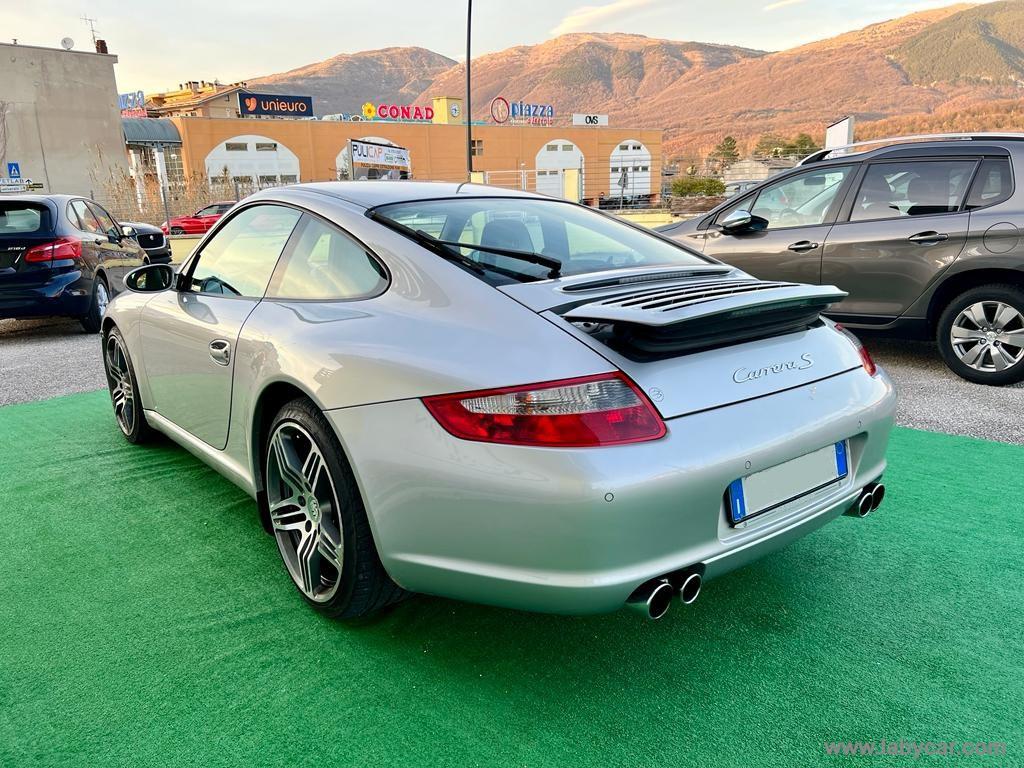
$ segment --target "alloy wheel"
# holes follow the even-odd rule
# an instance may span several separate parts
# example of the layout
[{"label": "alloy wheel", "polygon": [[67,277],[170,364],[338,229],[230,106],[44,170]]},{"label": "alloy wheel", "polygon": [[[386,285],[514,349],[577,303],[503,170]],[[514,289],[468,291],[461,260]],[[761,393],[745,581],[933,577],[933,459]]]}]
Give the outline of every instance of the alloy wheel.
[{"label": "alloy wheel", "polygon": [[294,582],[307,598],[315,602],[327,602],[334,596],[340,586],[343,554],[343,534],[341,524],[341,512],[333,480],[320,448],[310,434],[297,423],[289,421],[279,425],[269,438],[266,465],[267,493],[271,522],[281,555]]},{"label": "alloy wheel", "polygon": [[1003,371],[1018,364],[1024,357],[1024,315],[1014,307],[1002,301],[980,301],[965,307],[954,320],[949,334],[953,351],[964,364],[978,371],[991,373]]},{"label": "alloy wheel", "polygon": [[109,302],[109,296],[105,285],[102,280],[98,280],[95,290],[96,294],[96,303],[99,317],[103,317]]},{"label": "alloy wheel", "polygon": [[127,436],[131,435],[138,417],[136,399],[127,357],[122,345],[116,336],[112,335],[107,338],[105,353],[105,359],[109,384],[116,420],[121,431]]}]

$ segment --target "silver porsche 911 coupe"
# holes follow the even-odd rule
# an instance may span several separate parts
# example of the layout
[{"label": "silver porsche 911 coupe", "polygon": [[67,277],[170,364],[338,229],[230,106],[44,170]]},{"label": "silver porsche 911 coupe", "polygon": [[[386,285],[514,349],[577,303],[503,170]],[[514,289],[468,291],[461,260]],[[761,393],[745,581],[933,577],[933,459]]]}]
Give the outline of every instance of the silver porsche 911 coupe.
[{"label": "silver porsche 911 coupe", "polygon": [[895,401],[893,385],[854,338],[818,313],[845,294],[833,287],[760,281],[648,231],[589,208],[542,196],[474,185],[413,182],[310,183],[256,194],[238,204],[218,222],[179,270],[156,264],[133,271],[103,320],[103,354],[116,420],[127,439],[139,443],[159,431],[188,449],[253,496],[295,585],[308,602],[333,617],[362,617],[414,591],[522,609],[572,614],[610,611],[627,604],[656,619],[678,598],[694,601],[703,582],[762,556],[843,513],[862,516],[878,506]]}]

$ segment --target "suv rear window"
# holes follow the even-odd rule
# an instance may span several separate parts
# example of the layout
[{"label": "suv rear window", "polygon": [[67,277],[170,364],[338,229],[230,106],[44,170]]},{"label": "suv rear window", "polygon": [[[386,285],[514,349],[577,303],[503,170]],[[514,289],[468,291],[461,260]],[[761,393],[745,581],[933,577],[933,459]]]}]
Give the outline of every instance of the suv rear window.
[{"label": "suv rear window", "polygon": [[31,234],[49,230],[49,210],[44,206],[38,204],[9,201],[11,202],[0,202],[0,235]]},{"label": "suv rear window", "polygon": [[982,163],[973,182],[965,208],[971,210],[999,203],[1009,198],[1012,192],[1013,185],[1009,158],[987,158]]}]

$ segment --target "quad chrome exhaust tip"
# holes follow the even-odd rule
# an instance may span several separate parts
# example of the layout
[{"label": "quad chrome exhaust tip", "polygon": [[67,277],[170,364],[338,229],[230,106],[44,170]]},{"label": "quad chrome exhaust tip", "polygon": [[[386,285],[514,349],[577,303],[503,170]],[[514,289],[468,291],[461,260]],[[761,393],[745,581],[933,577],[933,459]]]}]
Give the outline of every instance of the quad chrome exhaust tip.
[{"label": "quad chrome exhaust tip", "polygon": [[698,572],[690,572],[683,575],[679,586],[677,590],[682,604],[687,605],[693,604],[697,599],[700,593],[702,586],[702,575]]},{"label": "quad chrome exhaust tip", "polygon": [[627,601],[627,606],[652,620],[660,619],[666,614],[671,605],[673,599],[677,594],[682,605],[691,605],[696,601],[701,591],[703,579],[702,574],[703,566],[693,568],[673,573],[645,582],[632,593]]},{"label": "quad chrome exhaust tip", "polygon": [[657,620],[663,617],[669,609],[674,595],[674,590],[667,580],[656,579],[644,583],[633,592],[627,601],[627,606],[639,612],[650,620]]},{"label": "quad chrome exhaust tip", "polygon": [[863,490],[855,503],[845,514],[862,518],[877,510],[884,498],[885,494],[885,486],[881,483],[870,483]]}]

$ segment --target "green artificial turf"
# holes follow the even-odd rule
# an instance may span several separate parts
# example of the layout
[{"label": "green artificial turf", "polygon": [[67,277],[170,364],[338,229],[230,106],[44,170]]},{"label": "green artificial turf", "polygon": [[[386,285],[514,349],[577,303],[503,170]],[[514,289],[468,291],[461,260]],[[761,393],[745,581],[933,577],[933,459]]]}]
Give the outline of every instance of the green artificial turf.
[{"label": "green artificial turf", "polygon": [[425,597],[413,599],[375,621],[354,627],[321,618],[301,602],[246,496],[177,446],[130,447],[117,432],[105,392],[0,408],[0,766],[54,765],[337,766],[723,766],[910,765],[913,758],[827,757],[825,740],[1004,741],[1005,758],[923,758],[916,765],[1024,765],[1024,633],[1022,561],[1024,518],[1024,448],[904,429],[892,436],[887,503],[866,521],[843,517],[775,555],[707,585],[698,603],[651,624],[630,613],[581,618],[534,615]]}]

